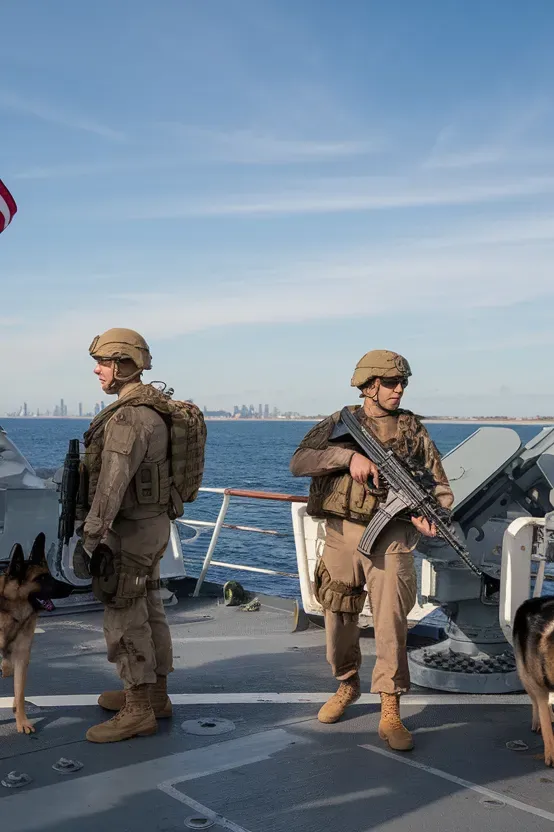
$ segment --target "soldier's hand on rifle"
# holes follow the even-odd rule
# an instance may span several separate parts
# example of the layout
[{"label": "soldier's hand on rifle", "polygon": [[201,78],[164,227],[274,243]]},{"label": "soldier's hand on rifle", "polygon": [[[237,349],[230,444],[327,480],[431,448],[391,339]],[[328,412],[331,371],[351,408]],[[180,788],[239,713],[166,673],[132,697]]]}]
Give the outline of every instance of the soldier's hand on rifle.
[{"label": "soldier's hand on rifle", "polygon": [[435,537],[437,533],[435,523],[430,524],[426,518],[422,517],[412,517],[411,521],[417,530],[417,531],[426,536],[431,537]]},{"label": "soldier's hand on rifle", "polygon": [[361,484],[366,484],[369,477],[372,477],[375,488],[379,488],[379,474],[377,466],[373,462],[363,455],[356,452],[351,459],[350,466],[350,474],[355,481]]}]

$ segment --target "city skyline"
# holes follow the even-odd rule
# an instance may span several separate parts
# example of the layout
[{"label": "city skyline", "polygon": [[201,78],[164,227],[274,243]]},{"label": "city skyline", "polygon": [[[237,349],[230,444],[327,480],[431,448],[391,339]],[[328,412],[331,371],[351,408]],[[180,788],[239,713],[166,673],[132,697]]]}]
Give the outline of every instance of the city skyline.
[{"label": "city skyline", "polygon": [[30,408],[25,400],[17,411],[7,412],[4,415],[8,417],[34,418],[42,416],[54,418],[78,418],[94,417],[105,408],[105,403],[103,400],[96,402],[92,410],[84,411],[82,402],[78,402],[76,411],[69,410],[64,398],[61,398],[58,404],[54,405],[52,409],[48,408],[41,410],[41,407],[34,408]]},{"label": "city skyline", "polygon": [[[233,405],[232,411],[223,407],[209,408],[205,405],[199,405],[206,419],[211,420],[266,420],[270,421],[291,419],[308,420],[325,418],[331,412],[303,412],[299,410],[281,410],[278,406],[260,403],[256,406],[252,404]],[[58,404],[51,410],[31,410],[25,401],[17,411],[4,413],[5,418],[73,418],[92,419],[106,407],[104,400],[97,401],[91,410],[84,411],[82,402],[78,402],[76,410],[68,409],[65,399],[61,398]],[[528,413],[524,415],[506,413],[489,414],[477,413],[458,416],[436,412],[432,413],[420,414],[424,419],[433,420],[463,421],[467,419],[474,421],[535,421],[554,422],[554,416],[547,413]],[[193,402],[194,398],[186,398],[187,401]]]},{"label": "city skyline", "polygon": [[[76,409],[69,409],[65,399],[61,398],[58,404],[44,410],[29,408],[26,401],[15,411],[4,413],[7,418],[35,418],[39,417],[60,418],[85,418],[94,417],[106,407],[104,400],[97,401],[91,410],[84,410],[82,401],[77,403]],[[212,418],[273,419],[283,416],[285,418],[294,416],[298,417],[304,415],[297,411],[282,411],[277,405],[271,406],[267,403],[263,404],[259,403],[257,407],[251,404],[234,405],[232,411],[224,408],[209,409],[205,404],[200,406],[205,416]],[[195,400],[190,398],[186,400],[193,402]]]}]

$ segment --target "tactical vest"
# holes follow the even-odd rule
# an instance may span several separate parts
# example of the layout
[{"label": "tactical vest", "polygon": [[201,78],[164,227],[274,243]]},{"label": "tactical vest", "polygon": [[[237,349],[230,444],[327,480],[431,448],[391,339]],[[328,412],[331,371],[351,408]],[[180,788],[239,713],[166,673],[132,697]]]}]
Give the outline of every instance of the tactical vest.
[{"label": "tactical vest", "polygon": [[[313,477],[311,481],[307,509],[308,515],[321,516],[331,515],[355,522],[367,524],[377,509],[380,502],[386,498],[386,489],[382,488],[377,489],[357,483],[348,471],[330,474]],[[393,450],[398,456],[417,468],[424,467],[425,459],[424,428],[418,417],[409,410],[399,410],[396,435],[392,440],[383,443],[385,447]],[[309,433],[299,447],[315,450],[323,450],[329,447],[329,438],[333,428],[341,418],[339,410]],[[367,429],[371,431],[371,422],[367,419],[362,406],[354,406],[349,408]],[[333,442],[333,446],[360,452],[359,448],[352,438],[339,442]]]},{"label": "tactical vest", "polygon": [[94,499],[101,468],[105,428],[108,421],[120,407],[145,406],[153,409],[162,416],[168,428],[168,461],[161,464],[161,471],[155,472],[151,463],[142,463],[134,478],[138,502],[167,504],[170,518],[174,519],[182,515],[185,502],[191,502],[196,499],[203,478],[205,445],[207,432],[203,415],[197,406],[189,402],[174,401],[150,385],[141,384],[131,393],[115,401],[97,415],[84,435],[85,452],[83,461],[79,501],[81,518],[88,511]]}]

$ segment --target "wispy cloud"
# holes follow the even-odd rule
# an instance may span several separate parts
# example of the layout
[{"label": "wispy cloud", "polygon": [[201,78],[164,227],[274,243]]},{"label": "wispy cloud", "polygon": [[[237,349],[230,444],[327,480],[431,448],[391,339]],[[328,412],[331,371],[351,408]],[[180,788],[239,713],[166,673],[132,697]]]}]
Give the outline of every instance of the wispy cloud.
[{"label": "wispy cloud", "polygon": [[160,125],[173,138],[181,141],[188,153],[192,152],[195,157],[206,160],[240,164],[278,164],[319,162],[336,159],[368,155],[379,151],[383,145],[376,139],[354,139],[328,140],[324,138],[312,139],[289,137],[261,131],[246,129],[219,131],[172,123]]},{"label": "wispy cloud", "polygon": [[449,125],[440,130],[440,131],[427,158],[423,161],[422,166],[423,170],[444,169],[456,169],[471,168],[479,166],[496,165],[504,161],[508,153],[505,135],[501,140],[496,131],[493,139],[488,135],[484,138],[482,133],[476,143],[470,126],[464,130],[459,126]]},{"label": "wispy cloud", "polygon": [[537,162],[552,161],[552,152],[549,141],[544,141],[544,123],[552,113],[552,105],[548,99],[540,97],[530,102],[475,102],[462,108],[450,123],[440,130],[428,156],[422,163],[423,169],[459,169],[499,165],[505,163],[533,164]]},{"label": "wispy cloud", "polygon": [[90,133],[111,141],[122,142],[126,140],[125,134],[112,128],[80,114],[70,112],[41,101],[32,100],[8,91],[0,91],[0,109],[9,110],[33,117],[68,129]]},{"label": "wispy cloud", "polygon": [[[178,171],[190,168],[198,163],[261,166],[319,163],[338,161],[375,154],[380,150],[377,140],[308,140],[288,138],[242,130],[225,133],[176,125],[160,125],[142,135],[143,155],[128,156],[96,162],[81,162],[33,166],[13,173],[12,178],[26,180],[74,178],[124,173],[136,171],[171,169]],[[160,133],[163,137],[164,152],[160,151]]]},{"label": "wispy cloud", "polygon": [[116,172],[121,169],[122,163],[79,164],[66,164],[46,166],[37,166],[18,171],[12,174],[12,179],[27,180],[39,180],[71,178],[75,178]]},{"label": "wispy cloud", "polygon": [[[517,227],[513,225],[510,240],[491,243],[497,228],[468,228],[464,233],[419,239],[383,240],[367,246],[308,258],[289,254],[252,261],[247,268],[243,260],[229,258],[216,274],[212,267],[198,273],[194,281],[182,282],[183,262],[164,267],[163,288],[140,291],[140,274],[113,274],[101,292],[89,294],[85,287],[98,284],[95,275],[83,272],[76,292],[46,314],[39,304],[0,336],[0,349],[20,357],[17,365],[5,367],[4,389],[17,388],[19,364],[24,361],[31,367],[38,353],[44,362],[64,356],[66,373],[85,397],[91,367],[85,352],[94,334],[120,322],[123,309],[125,325],[145,332],[156,345],[194,335],[225,330],[240,332],[242,328],[331,321],[370,330],[384,320],[394,320],[401,330],[403,321],[419,321],[422,328],[434,331],[433,340],[422,337],[413,350],[420,355],[439,343],[441,352],[474,346],[482,352],[520,349],[535,345],[540,351],[551,347],[554,341],[545,321],[538,327],[535,309],[548,309],[554,303],[554,286],[551,276],[554,241],[548,238],[539,243],[530,235],[531,217],[521,221],[521,239],[516,247]],[[33,379],[33,390],[44,402],[63,394],[62,383]],[[516,310],[518,325],[506,336],[506,326],[500,324],[499,307]],[[198,358],[198,379],[210,364],[214,357]],[[510,375],[510,368],[498,369],[499,384]],[[175,365],[177,381],[189,376]],[[144,286],[148,285],[149,269],[144,265]],[[478,318],[487,323],[473,326],[471,321]],[[526,308],[521,308],[523,294]]]},{"label": "wispy cloud", "polygon": [[140,199],[131,200],[114,198],[108,204],[91,209],[103,218],[152,220],[196,217],[241,217],[323,214],[384,210],[430,206],[456,206],[510,200],[537,195],[554,193],[554,176],[524,176],[508,178],[480,177],[470,181],[466,178],[450,179],[438,179],[386,177],[371,177],[309,179],[292,183],[287,188],[276,183],[273,188],[254,193],[214,195],[209,199],[181,197],[168,194],[162,196],[149,194]]},{"label": "wispy cloud", "polygon": [[505,161],[509,156],[507,149],[500,146],[488,146],[485,145],[471,149],[468,149],[455,152],[433,152],[429,158],[424,161],[423,166],[424,169],[470,168],[479,166],[496,165]]},{"label": "wispy cloud", "polygon": [[[484,246],[478,236],[473,240],[468,233],[464,239],[452,239],[447,250],[433,246],[433,239],[397,241],[393,247],[383,242],[370,247],[305,259],[288,257],[246,269],[243,263],[227,263],[220,272],[180,287],[176,280],[181,264],[173,266],[175,274],[165,275],[171,289],[152,291],[104,290],[98,298],[90,297],[77,316],[73,309],[51,314],[40,327],[41,354],[50,351],[54,355],[87,332],[112,325],[113,309],[125,309],[125,318],[131,325],[149,332],[153,338],[166,339],[201,331],[248,324],[267,324],[362,317],[372,318],[390,314],[433,315],[437,313],[521,305],[523,282],[526,304],[539,299],[553,301],[554,293],[551,271],[554,242],[549,240],[540,245],[523,240],[518,248],[508,244]],[[35,329],[36,321],[23,325],[22,349],[35,349],[26,327]],[[130,283],[127,275],[113,276],[112,286],[124,287]],[[82,275],[82,286],[94,283],[90,275]],[[6,339],[13,344],[12,336],[0,335],[0,344]],[[525,281],[528,274],[533,274],[533,281]],[[340,291],[328,290],[339,285]]]},{"label": "wispy cloud", "polygon": [[15,171],[11,174],[11,179],[26,180],[68,179],[116,174],[122,174],[140,171],[162,169],[176,169],[182,160],[173,158],[148,156],[141,158],[127,158],[95,163],[88,163],[58,164],[37,166]]},{"label": "wispy cloud", "polygon": [[501,244],[514,245],[543,241],[548,242],[554,241],[554,213],[550,212],[516,215],[508,218],[498,219],[492,218],[478,224],[470,224],[451,232],[447,235],[420,239],[419,246],[426,248],[474,247],[478,245],[493,246]]}]

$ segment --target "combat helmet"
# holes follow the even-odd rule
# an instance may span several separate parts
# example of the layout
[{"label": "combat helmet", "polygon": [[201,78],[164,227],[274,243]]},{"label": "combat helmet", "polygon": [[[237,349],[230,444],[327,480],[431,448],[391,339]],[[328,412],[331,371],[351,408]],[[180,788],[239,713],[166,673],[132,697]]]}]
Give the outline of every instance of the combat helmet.
[{"label": "combat helmet", "polygon": [[364,355],[357,364],[351,382],[351,386],[360,388],[364,387],[371,378],[391,378],[400,377],[407,378],[412,375],[410,366],[406,359],[397,353],[386,350],[372,350]]},{"label": "combat helmet", "polygon": [[134,330],[122,328],[112,328],[100,335],[95,337],[89,348],[89,353],[95,360],[110,360],[119,361],[127,359],[132,361],[140,372],[151,369],[152,360],[149,347],[144,338]]}]

